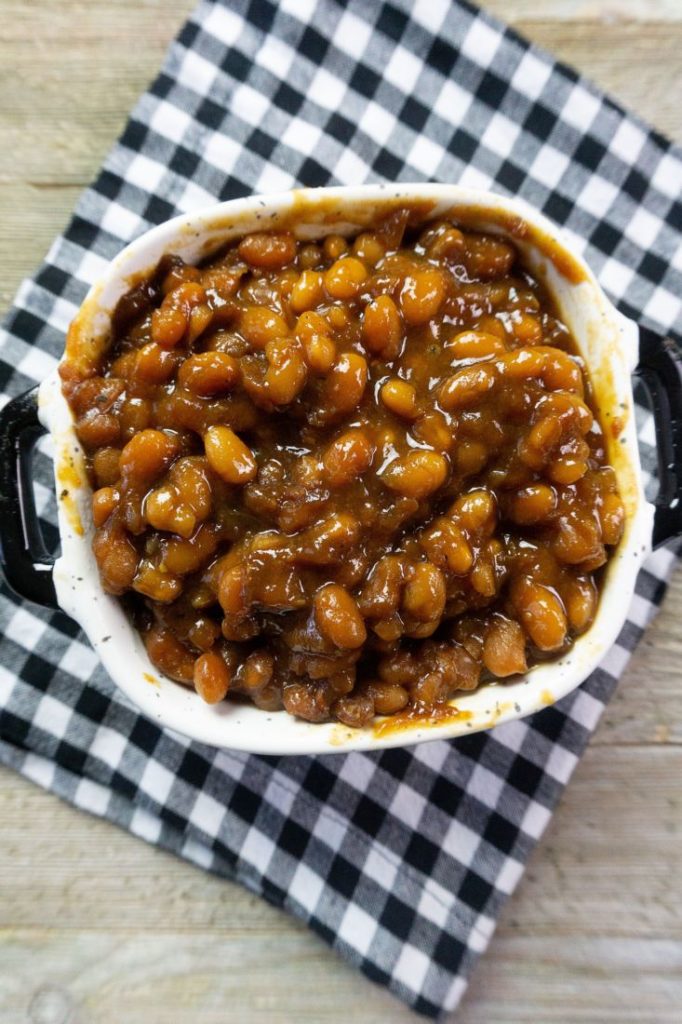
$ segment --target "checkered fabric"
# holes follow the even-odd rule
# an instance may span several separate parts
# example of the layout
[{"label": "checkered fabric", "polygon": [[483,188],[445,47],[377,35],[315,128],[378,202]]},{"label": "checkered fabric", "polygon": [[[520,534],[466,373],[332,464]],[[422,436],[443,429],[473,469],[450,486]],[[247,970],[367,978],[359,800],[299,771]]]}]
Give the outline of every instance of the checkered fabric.
[{"label": "checkered fabric", "polygon": [[[569,231],[622,311],[663,332],[682,332],[682,152],[575,74],[463,0],[394,0],[390,3],[323,0],[204,0],[179,33],[156,80],[136,106],[119,142],[35,277],[21,286],[1,339],[0,385],[6,398],[32,386],[49,372],[62,351],[65,330],[89,286],[126,242],[172,214],[233,197],[303,185],[388,180],[441,180],[520,194]],[[513,889],[631,653],[662,597],[675,554],[661,550],[648,561],[619,641],[597,671],[577,692],[532,718],[459,740],[370,754],[277,758],[216,751],[157,728],[115,691],[72,620],[22,604],[3,589],[0,610],[0,759],[74,804],[251,889],[304,920],[344,957],[424,1015],[435,1017],[457,1006],[473,964],[490,939],[501,905]],[[56,543],[54,499],[48,457],[36,461],[37,498],[47,537]],[[643,457],[651,464],[654,440],[651,419],[640,411]]]}]

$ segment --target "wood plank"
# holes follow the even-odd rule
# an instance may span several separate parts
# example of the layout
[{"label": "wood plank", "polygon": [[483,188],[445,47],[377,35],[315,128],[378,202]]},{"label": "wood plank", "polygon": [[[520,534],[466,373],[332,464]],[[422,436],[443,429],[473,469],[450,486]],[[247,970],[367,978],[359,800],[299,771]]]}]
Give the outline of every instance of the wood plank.
[{"label": "wood plank", "polygon": [[[0,773],[0,818],[4,823],[0,856],[0,1008],[9,1014],[19,993],[24,998],[46,979],[67,986],[73,997],[98,1011],[97,1022],[115,1019],[153,1021],[150,991],[157,1007],[179,1006],[177,1024],[200,1010],[212,1021],[212,1006],[231,1007],[232,1015],[220,1020],[262,1019],[289,1020],[314,1008],[310,1020],[331,1021],[342,989],[345,1007],[360,1024],[379,1019],[390,1007],[392,1020],[408,1019],[375,988],[357,983],[344,965],[303,927],[240,888],[207,875],[61,803],[8,773]],[[509,1007],[533,1007],[543,1021],[618,1020],[644,1022],[648,1019],[628,1014],[634,996],[645,1002],[653,1023],[676,1020],[666,1000],[682,996],[682,979],[676,967],[682,960],[682,920],[679,913],[680,794],[681,748],[590,748],[516,894],[506,908],[492,947],[476,974],[460,1021],[523,1021],[527,1009],[515,1016]],[[258,983],[242,983],[262,957],[272,998],[262,1001]],[[310,1007],[310,977],[323,978]],[[209,991],[213,1004],[201,1002]]]},{"label": "wood plank", "polygon": [[631,21],[653,24],[664,22],[679,22],[682,18],[682,6],[678,0],[615,0],[552,0],[548,3],[538,4],[537,0],[487,0],[481,6],[487,11],[512,25],[532,21],[541,11],[542,19],[549,22],[590,22],[607,27]]},{"label": "wood plank", "polygon": [[461,1011],[452,1019],[458,1024],[524,1024],[532,1020],[550,1024],[679,1024],[682,998],[682,956],[679,942],[649,940],[638,936],[629,939],[588,937],[569,942],[562,936],[501,935],[488,954],[485,971],[475,973]]},{"label": "wood plank", "polygon": [[645,633],[607,708],[599,728],[591,742],[593,746],[620,744],[682,744],[682,631],[679,626],[682,616],[682,568],[678,568],[673,575],[670,587],[662,607],[653,623]]},{"label": "wood plank", "polygon": [[3,145],[0,149],[0,182],[19,180],[42,184],[88,184],[123,126],[128,112],[159,67],[168,44],[193,6],[190,0],[171,0],[165,3],[137,3],[132,0],[85,4],[78,0],[50,0],[40,5],[40,18],[36,21],[37,9],[18,0],[3,0],[0,82]]},{"label": "wood plank", "polygon": [[82,189],[80,184],[73,185],[66,183],[45,188],[22,180],[0,183],[0,222],[2,226],[0,236],[0,317],[9,308],[22,279],[33,274],[55,237],[64,229]]},{"label": "wood plank", "polygon": [[[340,963],[330,972],[325,951],[305,934],[291,934],[285,943],[274,937],[267,941],[212,930],[185,938],[182,943],[151,928],[142,935],[132,931],[116,935],[93,928],[66,939],[59,930],[15,930],[2,947],[5,1022],[25,1022],[27,1007],[46,986],[33,987],[35,977],[48,977],[53,999],[58,996],[75,1012],[68,1024],[230,1024],[291,1024],[293,1020],[318,1024],[336,1024],[347,1018],[361,1024],[423,1021],[383,991],[358,977],[354,969]],[[480,971],[474,976],[469,998],[453,1020],[460,1024],[527,1024],[531,1018],[546,1024],[678,1024],[682,985],[682,961],[679,945],[665,940],[592,938],[568,946],[561,938],[500,936],[486,977]]]},{"label": "wood plank", "polygon": [[[509,927],[533,934],[644,936],[657,939],[682,937],[679,866],[682,831],[682,798],[678,781],[682,775],[682,747],[606,747],[592,746],[586,753],[529,868],[519,893],[504,915]],[[188,934],[210,928],[233,928],[241,932],[286,934],[291,921],[241,889],[136,840],[108,824],[73,809],[4,770],[0,774],[0,820],[4,823],[0,851],[0,928],[36,927],[59,921],[60,930],[77,932],[90,927],[97,906],[97,928],[117,930],[138,927]]]},{"label": "wood plank", "polygon": [[78,1014],[78,1024],[243,1024],[291,1024],[292,1020],[317,1024],[338,1024],[340,1019],[351,1019],[363,1024],[415,1021],[415,1015],[384,991],[359,978],[356,971],[341,962],[328,970],[329,952],[303,929],[290,928],[287,935],[254,936],[229,929],[210,929],[178,939],[149,927],[141,934],[132,929],[117,934],[94,927],[67,937],[58,929],[13,930],[0,945],[3,961],[0,992],[3,1020],[24,1021],[27,1006],[36,995],[35,978],[46,977]]}]

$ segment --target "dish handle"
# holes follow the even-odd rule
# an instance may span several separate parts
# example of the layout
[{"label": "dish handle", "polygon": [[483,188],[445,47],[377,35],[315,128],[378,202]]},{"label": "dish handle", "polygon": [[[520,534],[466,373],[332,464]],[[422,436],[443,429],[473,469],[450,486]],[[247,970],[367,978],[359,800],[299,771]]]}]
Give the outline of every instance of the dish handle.
[{"label": "dish handle", "polygon": [[652,542],[654,549],[682,534],[682,350],[672,339],[662,337],[649,329],[640,327],[640,339],[639,362],[635,372],[645,384],[650,396],[656,431],[659,477],[659,491],[654,503],[655,509]]},{"label": "dish handle", "polygon": [[46,432],[38,419],[38,387],[9,401],[0,411],[0,567],[7,583],[19,596],[48,608],[57,609],[58,605],[52,574],[55,559],[48,554],[40,528],[35,507],[31,473],[33,448],[39,437]]}]

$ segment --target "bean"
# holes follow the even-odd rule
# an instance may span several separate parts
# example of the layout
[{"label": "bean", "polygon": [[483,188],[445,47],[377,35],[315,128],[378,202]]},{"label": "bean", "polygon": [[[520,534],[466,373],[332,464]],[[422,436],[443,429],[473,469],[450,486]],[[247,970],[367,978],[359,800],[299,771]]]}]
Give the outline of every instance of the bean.
[{"label": "bean", "polygon": [[484,597],[493,598],[497,591],[497,582],[494,562],[481,554],[476,560],[470,574],[470,581],[472,586],[475,591]]},{"label": "bean", "polygon": [[192,309],[190,315],[187,336],[187,341],[190,346],[199,338],[210,325],[213,319],[213,311],[211,307],[205,303]]},{"label": "bean", "polygon": [[581,571],[585,573],[593,573],[603,566],[607,560],[606,548],[602,543],[595,548],[594,552],[580,563]]},{"label": "bean", "polygon": [[505,375],[515,379],[532,378],[540,378],[548,390],[553,390],[573,392],[582,398],[583,390],[583,380],[581,368],[569,354],[552,347],[539,345],[532,348],[523,348],[502,356],[499,361],[502,371]]},{"label": "bean", "polygon": [[97,450],[93,457],[93,469],[99,485],[111,485],[117,482],[120,476],[120,449],[113,447],[104,447]]},{"label": "bean", "polygon": [[118,506],[120,499],[120,492],[116,489],[110,486],[105,486],[94,492],[92,499],[92,510],[93,522],[96,529],[102,527],[109,517]]},{"label": "bean", "polygon": [[456,335],[446,343],[446,349],[455,359],[484,359],[505,351],[505,344],[498,336],[480,331],[468,330]]},{"label": "bean", "polygon": [[271,682],[275,668],[275,662],[272,654],[264,650],[252,651],[241,665],[237,673],[237,677],[240,687],[250,692],[263,690]]},{"label": "bean", "polygon": [[182,590],[182,581],[174,575],[161,570],[158,566],[148,560],[142,560],[132,583],[133,589],[154,601],[163,604],[169,604],[178,598]]},{"label": "bean", "polygon": [[487,334],[491,334],[497,337],[504,342],[506,342],[508,335],[503,322],[495,314],[485,314],[477,320],[476,326],[476,330],[483,332]]},{"label": "bean", "polygon": [[543,349],[521,348],[505,354],[499,359],[498,364],[504,376],[513,380],[530,379],[540,377],[545,367],[545,355]]},{"label": "bean", "polygon": [[583,393],[583,376],[580,368],[573,357],[566,353],[554,348],[543,348],[546,354],[542,377],[546,387],[551,390],[558,390],[574,392],[581,397]]},{"label": "bean", "polygon": [[197,519],[192,509],[180,499],[176,489],[167,485],[150,492],[144,503],[144,514],[147,521],[157,530],[173,532],[186,539],[192,536],[197,524]]},{"label": "bean", "polygon": [[155,624],[144,635],[144,640],[148,655],[153,664],[164,674],[172,679],[185,684],[193,683],[195,657],[185,645],[175,637],[171,630]]},{"label": "bean", "polygon": [[171,268],[164,278],[161,288],[162,293],[165,296],[175,289],[181,284],[187,281],[191,281],[198,282],[201,277],[200,271],[195,267],[183,264]]},{"label": "bean", "polygon": [[[432,409],[423,413],[415,422],[412,431],[416,438],[437,451],[447,453],[452,449],[455,439],[456,426],[452,420],[448,421],[443,413],[436,409]],[[457,457],[458,448],[454,455]]]},{"label": "bean", "polygon": [[542,343],[543,335],[541,322],[536,317],[516,309],[510,319],[511,327],[514,338],[522,345],[538,345]]},{"label": "bean", "polygon": [[258,471],[258,465],[252,452],[248,447],[228,426],[213,426],[204,434],[204,445],[207,459],[212,469],[228,484],[240,485],[254,479]]},{"label": "bean", "polygon": [[[179,344],[186,332],[189,321],[189,311],[181,306],[177,306],[173,302],[169,301],[167,305],[153,311],[151,325],[151,337],[154,344],[164,348],[170,349]],[[172,292],[168,299],[172,300]]]},{"label": "bean", "polygon": [[461,496],[453,503],[448,513],[458,524],[461,528],[471,533],[480,533],[488,537],[495,530],[497,510],[495,496],[487,489],[479,488]]},{"label": "bean", "polygon": [[204,652],[211,649],[220,636],[220,629],[217,623],[213,619],[200,615],[193,622],[188,631],[188,639],[194,647]]},{"label": "bean", "polygon": [[327,259],[336,260],[348,252],[348,244],[345,238],[338,234],[331,234],[326,236],[322,244],[324,254]]},{"label": "bean", "polygon": [[413,385],[408,382],[394,376],[383,384],[380,391],[381,400],[388,409],[400,417],[410,420],[415,418],[418,414],[416,391]]},{"label": "bean", "polygon": [[461,530],[453,520],[444,516],[440,516],[433,523],[421,536],[420,543],[429,557],[435,564],[444,569],[448,569],[456,575],[466,575],[472,568],[474,561],[473,552]]},{"label": "bean", "polygon": [[124,440],[129,440],[136,434],[148,428],[152,422],[153,414],[151,403],[146,399],[139,397],[130,397],[123,404],[119,416],[120,431]]},{"label": "bean", "polygon": [[392,359],[398,354],[402,339],[402,324],[399,312],[392,298],[387,295],[380,295],[365,307],[362,330],[364,346],[368,351],[385,359]]},{"label": "bean", "polygon": [[551,486],[539,483],[529,485],[518,491],[510,498],[508,511],[511,519],[521,525],[533,525],[545,521],[553,514],[557,507],[557,496],[555,491]]},{"label": "bean", "polygon": [[339,721],[351,728],[363,728],[370,723],[374,715],[374,703],[369,693],[355,694],[337,699],[332,706],[332,712]]},{"label": "bean", "polygon": [[348,513],[339,512],[319,521],[299,535],[295,555],[296,561],[309,565],[326,565],[338,563],[356,543],[360,534],[360,526],[356,518]]},{"label": "bean", "polygon": [[335,363],[337,356],[336,346],[331,338],[325,334],[316,334],[305,339],[302,343],[306,362],[310,370],[318,376],[325,376]]},{"label": "bean", "polygon": [[115,358],[110,367],[110,372],[118,378],[127,381],[134,377],[134,373],[136,361],[136,353],[133,351],[128,351]]},{"label": "bean", "polygon": [[323,385],[323,399],[325,407],[333,413],[348,413],[354,410],[360,403],[367,383],[368,371],[366,360],[361,356],[353,352],[345,352],[338,357]]},{"label": "bean", "polygon": [[581,435],[585,435],[591,430],[594,420],[592,412],[583,400],[574,393],[558,391],[542,395],[537,407],[539,413],[543,415],[547,414],[559,418],[564,426],[574,430],[576,426]]},{"label": "bean", "polygon": [[322,315],[314,311],[306,311],[299,316],[296,322],[294,334],[302,342],[317,335],[328,335],[330,331],[330,325],[327,319]]},{"label": "bean", "polygon": [[137,487],[131,488],[126,488],[122,495],[122,499],[120,505],[120,517],[122,524],[129,533],[133,535],[141,534],[146,526],[142,512],[143,496],[143,488]]},{"label": "bean", "polygon": [[392,715],[404,709],[408,705],[409,695],[406,689],[398,684],[379,681],[372,681],[367,688],[369,693],[373,700],[375,713],[381,715]]},{"label": "bean", "polygon": [[569,456],[563,456],[553,461],[548,468],[548,475],[552,482],[564,486],[573,484],[583,477],[587,471],[588,466],[584,460]]},{"label": "bean", "polygon": [[539,470],[543,467],[562,438],[562,428],[561,421],[553,416],[544,416],[533,425],[527,435],[522,441],[519,447],[519,453],[522,460],[533,469]]},{"label": "bean", "polygon": [[284,318],[277,312],[263,306],[250,306],[245,309],[241,315],[239,325],[239,329],[244,338],[256,349],[264,349],[267,343],[274,339],[287,336],[290,330]]},{"label": "bean", "polygon": [[167,467],[177,452],[177,442],[172,436],[155,429],[145,429],[131,438],[122,450],[120,458],[120,469],[123,477],[135,482],[147,482],[160,475]]},{"label": "bean", "polygon": [[512,590],[512,599],[516,610],[524,629],[535,646],[541,650],[550,651],[559,649],[564,643],[568,628],[566,613],[558,596],[549,588],[526,577],[522,577],[515,581]]},{"label": "bean", "polygon": [[268,366],[265,376],[264,381],[268,396],[273,403],[278,406],[286,405],[293,401],[302,390],[305,385],[307,375],[301,347],[295,339],[285,338],[280,338],[268,342],[265,347]]},{"label": "bean", "polygon": [[453,227],[448,227],[434,238],[427,247],[427,253],[431,259],[446,259],[454,257],[459,259],[466,245],[463,233],[459,230]]},{"label": "bean", "polygon": [[441,386],[438,393],[440,403],[444,410],[449,411],[470,406],[492,390],[497,381],[497,374],[494,366],[484,363],[466,367],[448,378]]},{"label": "bean", "polygon": [[612,493],[604,496],[599,512],[603,543],[610,546],[614,546],[619,543],[624,531],[625,519],[625,511],[623,503],[618,494]]},{"label": "bean", "polygon": [[163,348],[174,348],[183,338],[188,329],[192,312],[195,308],[204,303],[206,296],[204,288],[196,282],[183,282],[163,299],[161,306],[152,312],[151,327],[151,340]]},{"label": "bean", "polygon": [[296,322],[295,334],[303,347],[306,362],[314,374],[325,376],[336,361],[336,347],[329,334],[331,327],[327,319],[314,311],[308,311],[301,314]]},{"label": "bean", "polygon": [[420,562],[413,566],[412,573],[405,587],[403,595],[403,608],[406,613],[421,622],[440,621],[445,606],[446,596],[446,589],[445,580],[442,573],[436,566],[429,562]]},{"label": "bean", "polygon": [[243,562],[225,569],[219,579],[218,596],[219,602],[226,616],[233,616],[241,619],[248,611],[248,604],[246,596],[246,568]]},{"label": "bean", "polygon": [[378,660],[377,669],[381,681],[386,683],[409,686],[419,674],[419,668],[411,651],[405,649],[401,649]]},{"label": "bean", "polygon": [[178,364],[178,359],[174,352],[161,346],[152,340],[137,351],[135,366],[135,377],[149,384],[159,384],[164,383],[172,377]]},{"label": "bean", "polygon": [[216,651],[208,651],[196,659],[193,670],[193,680],[195,688],[200,697],[208,704],[214,704],[224,700],[230,687],[231,681],[231,674],[224,659]]},{"label": "bean", "polygon": [[310,269],[316,267],[322,262],[323,256],[319,246],[311,243],[301,247],[299,253],[299,265],[305,269]]},{"label": "bean", "polygon": [[556,534],[552,546],[557,558],[565,564],[579,564],[600,554],[603,549],[601,544],[598,525],[590,517],[575,515],[559,515]]},{"label": "bean", "polygon": [[593,580],[589,577],[575,577],[562,584],[561,594],[571,628],[577,633],[583,633],[592,622],[596,613],[598,596]]},{"label": "bean", "polygon": [[383,473],[381,479],[390,489],[407,497],[422,500],[436,491],[443,485],[448,473],[448,464],[444,456],[437,452],[417,449],[411,451],[392,462]]},{"label": "bean", "polygon": [[173,465],[169,475],[180,498],[193,512],[199,521],[206,519],[211,513],[213,501],[213,495],[211,485],[207,475],[208,467],[206,460],[200,457],[193,456],[178,459]]},{"label": "bean", "polygon": [[470,277],[484,280],[489,280],[505,276],[509,273],[514,263],[516,254],[512,244],[495,237],[483,235],[478,236],[469,235],[467,239],[467,246],[463,257],[463,261]]},{"label": "bean", "polygon": [[102,446],[112,446],[119,440],[121,430],[119,421],[116,416],[110,413],[105,413],[92,409],[77,421],[76,428],[79,439],[86,448],[92,449]]},{"label": "bean", "polygon": [[442,273],[435,268],[428,267],[424,269],[418,269],[406,276],[400,295],[400,301],[402,313],[406,322],[413,326],[420,325],[428,322],[438,312],[445,295],[445,283]]},{"label": "bean", "polygon": [[214,530],[210,524],[199,527],[189,540],[176,536],[165,539],[163,549],[163,561],[168,571],[176,575],[185,575],[198,570],[207,559],[215,552],[217,545],[217,538]]},{"label": "bean", "polygon": [[205,397],[224,393],[231,390],[238,382],[240,377],[239,364],[231,355],[218,351],[206,351],[193,355],[183,362],[178,373],[178,383],[192,393]]},{"label": "bean", "polygon": [[358,600],[359,607],[365,618],[388,619],[399,608],[404,571],[403,559],[394,553],[384,556],[375,564],[361,590]]},{"label": "bean", "polygon": [[322,636],[335,646],[340,648],[353,649],[360,647],[366,640],[366,629],[355,600],[346,589],[338,585],[329,583],[317,591],[313,600],[313,609],[316,624]]},{"label": "bean", "polygon": [[289,299],[292,310],[297,313],[313,309],[323,300],[324,288],[323,275],[319,272],[307,268],[302,273],[293,288]]},{"label": "bean", "polygon": [[332,487],[341,487],[360,477],[371,465],[374,453],[374,448],[366,434],[360,428],[351,428],[340,435],[328,446],[323,455],[322,462],[326,478]]},{"label": "bean", "polygon": [[357,257],[365,263],[374,266],[382,259],[385,254],[385,248],[382,242],[376,235],[369,233],[363,233],[358,235],[353,244],[353,251]]},{"label": "bean", "polygon": [[296,252],[296,241],[290,233],[265,233],[257,232],[246,236],[240,243],[238,247],[239,256],[251,266],[265,270],[279,270],[295,260]]},{"label": "bean", "polygon": [[291,683],[284,686],[282,692],[282,699],[284,707],[289,714],[307,721],[317,723],[325,721],[329,718],[330,710],[329,696],[325,688],[318,686],[314,687],[303,683]]},{"label": "bean", "polygon": [[324,287],[331,298],[345,301],[353,299],[359,292],[368,275],[364,264],[357,258],[349,256],[338,260],[324,273]]},{"label": "bean", "polygon": [[497,615],[486,629],[482,653],[483,664],[494,677],[503,678],[513,675],[523,673],[527,670],[527,665],[525,651],[525,638],[519,622]]}]

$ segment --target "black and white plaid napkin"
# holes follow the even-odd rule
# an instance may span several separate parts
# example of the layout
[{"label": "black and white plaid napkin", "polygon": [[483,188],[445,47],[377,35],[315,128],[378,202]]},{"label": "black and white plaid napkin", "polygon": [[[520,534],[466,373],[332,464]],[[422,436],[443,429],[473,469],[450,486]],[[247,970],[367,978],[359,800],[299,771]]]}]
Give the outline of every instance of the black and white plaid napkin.
[{"label": "black and white plaid napkin", "polygon": [[[64,331],[88,288],[126,241],[171,215],[222,199],[304,185],[388,180],[440,180],[519,194],[564,226],[583,249],[604,286],[625,313],[662,331],[682,332],[682,152],[578,77],[463,0],[395,0],[391,3],[323,0],[203,0],[173,43],[159,77],[136,105],[124,133],[35,278],[22,284],[2,336],[0,383],[6,398],[34,385],[52,369],[62,350]],[[473,964],[490,939],[501,904],[517,883],[608,697],[664,592],[674,554],[659,550],[642,571],[628,621],[606,661],[577,692],[532,718],[463,739],[371,754],[277,758],[216,751],[157,728],[115,691],[72,621],[20,603],[3,589],[0,610],[0,760],[71,802],[245,886],[300,917],[347,959],[424,1015],[436,1016],[457,1006]],[[43,456],[36,469],[39,505],[48,536],[57,539],[49,461]],[[653,440],[651,420],[641,413],[642,453],[651,460]]]}]

